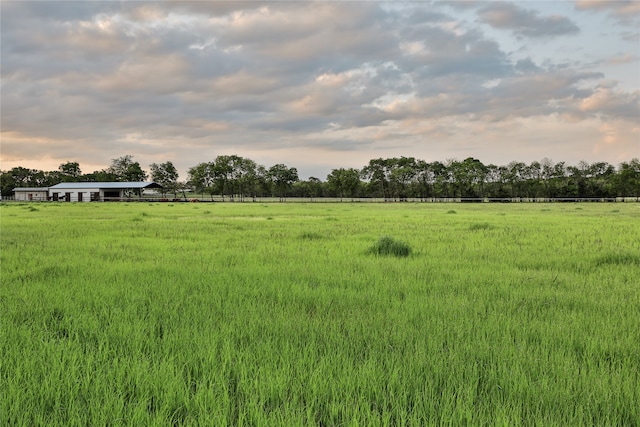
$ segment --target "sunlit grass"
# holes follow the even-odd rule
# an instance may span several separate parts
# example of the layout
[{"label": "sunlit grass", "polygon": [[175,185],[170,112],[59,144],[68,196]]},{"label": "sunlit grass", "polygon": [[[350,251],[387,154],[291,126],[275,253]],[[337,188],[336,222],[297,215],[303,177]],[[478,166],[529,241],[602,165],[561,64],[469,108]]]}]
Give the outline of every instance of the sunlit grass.
[{"label": "sunlit grass", "polygon": [[[42,204],[0,205],[2,285],[0,289],[0,424],[5,425],[482,425],[634,425],[640,417],[640,354],[638,350],[640,323],[640,208],[635,204],[608,205],[604,204],[457,205],[452,216],[451,205],[411,204],[147,204]],[[370,256],[369,250],[384,235],[411,247],[411,257]]]}]

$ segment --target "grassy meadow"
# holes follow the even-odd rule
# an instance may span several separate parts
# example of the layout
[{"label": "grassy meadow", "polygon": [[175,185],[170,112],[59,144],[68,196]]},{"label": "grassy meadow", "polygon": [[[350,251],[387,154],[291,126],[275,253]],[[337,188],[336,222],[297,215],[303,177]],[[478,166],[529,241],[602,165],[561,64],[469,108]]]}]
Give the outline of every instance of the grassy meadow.
[{"label": "grassy meadow", "polygon": [[[0,426],[268,426],[581,425],[640,426],[640,204],[570,203],[531,204],[167,203],[7,203],[0,205]],[[389,237],[411,248],[407,256],[384,256],[372,250],[381,237]]]}]

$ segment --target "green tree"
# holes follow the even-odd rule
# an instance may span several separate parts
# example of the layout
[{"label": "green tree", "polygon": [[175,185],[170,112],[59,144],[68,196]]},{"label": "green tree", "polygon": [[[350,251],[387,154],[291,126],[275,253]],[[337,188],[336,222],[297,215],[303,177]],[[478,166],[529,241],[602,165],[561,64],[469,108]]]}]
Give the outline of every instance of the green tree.
[{"label": "green tree", "polygon": [[256,170],[255,187],[255,191],[258,196],[272,195],[272,183],[269,175],[269,171],[262,165],[258,165]]},{"label": "green tree", "polygon": [[416,172],[414,184],[416,188],[415,192],[423,201],[428,198],[433,197],[434,190],[435,176],[434,170],[431,168],[431,164],[423,160],[417,160],[416,165]]},{"label": "green tree", "polygon": [[327,183],[328,187],[342,201],[344,196],[353,198],[358,187],[361,183],[360,178],[360,173],[357,169],[351,168],[347,169],[343,168],[333,169],[331,173],[327,177]]},{"label": "green tree", "polygon": [[7,197],[13,194],[12,190],[17,187],[47,187],[61,182],[59,177],[56,172],[54,174],[35,169],[30,169],[18,166],[8,171],[0,173],[0,191],[3,196]]},{"label": "green tree", "polygon": [[544,196],[548,198],[554,197],[553,177],[554,175],[554,164],[552,160],[545,157],[540,161],[541,167],[541,175],[542,183],[544,191]]},{"label": "green tree", "polygon": [[213,195],[213,190],[212,188],[215,176],[214,173],[214,162],[204,162],[188,169],[188,184],[194,188],[198,192],[202,193],[207,192]]},{"label": "green tree", "polygon": [[624,162],[620,164],[615,178],[616,194],[622,197],[640,197],[640,161],[637,157],[628,162]]},{"label": "green tree", "polygon": [[609,197],[613,195],[613,177],[615,174],[615,167],[607,162],[597,162],[590,165],[587,174],[587,191],[590,197]]},{"label": "green tree", "polygon": [[0,171],[0,194],[4,197],[9,197],[13,195],[12,190],[18,186],[14,177],[10,171]]},{"label": "green tree", "polygon": [[323,182],[319,179],[315,177],[311,177],[307,180],[297,182],[294,186],[294,192],[295,196],[300,197],[306,197],[312,199],[322,196],[323,192]]},{"label": "green tree", "polygon": [[34,169],[30,169],[18,166],[11,169],[8,173],[12,180],[15,187],[29,187],[36,186],[35,183],[37,179],[36,176],[41,171]]},{"label": "green tree", "polygon": [[405,200],[408,196],[407,190],[408,192],[409,185],[418,174],[418,165],[414,157],[403,157],[386,159],[387,176],[389,177],[391,191],[396,198],[400,200]]},{"label": "green tree", "polygon": [[72,182],[77,182],[81,177],[82,173],[78,162],[73,162],[69,161],[59,165],[58,171],[62,175],[61,177],[63,181]]},{"label": "green tree", "polygon": [[542,163],[536,161],[532,161],[527,167],[527,184],[528,192],[531,197],[544,197],[543,174],[543,170]]},{"label": "green tree", "polygon": [[176,198],[179,190],[178,185],[178,177],[179,175],[177,170],[171,161],[166,161],[168,162],[158,164],[153,162],[150,166],[151,179],[155,182],[163,186],[162,195],[164,196],[166,192],[172,192]]},{"label": "green tree", "polygon": [[290,168],[283,164],[276,164],[267,170],[267,176],[271,184],[274,194],[278,196],[281,202],[286,200],[286,197],[293,183],[297,182],[299,180],[298,173],[296,168]]},{"label": "green tree", "polygon": [[99,171],[95,171],[91,173],[83,175],[83,180],[87,182],[111,182],[118,181],[118,177],[107,169],[104,169]]},{"label": "green tree", "polygon": [[442,162],[438,161],[430,162],[429,168],[433,171],[434,177],[434,196],[443,197],[449,196],[449,187],[450,181],[449,177],[450,175],[448,167]]},{"label": "green tree", "polygon": [[224,200],[227,193],[233,202],[235,195],[239,193],[240,179],[242,175],[241,167],[243,160],[240,156],[234,155],[221,155],[216,157],[213,168],[214,174],[214,180],[217,190]]},{"label": "green tree", "polygon": [[110,167],[105,171],[109,174],[115,176],[117,181],[124,182],[136,182],[145,181],[147,178],[147,173],[143,171],[138,162],[134,162],[131,155],[127,155],[114,159],[112,159]]},{"label": "green tree", "polygon": [[236,181],[239,195],[242,201],[243,201],[246,195],[251,195],[255,201],[258,178],[258,166],[254,160],[240,157],[234,166],[236,170],[234,174],[234,178]]},{"label": "green tree", "polygon": [[375,159],[371,159],[368,164],[361,171],[361,176],[369,182],[369,187],[377,189],[378,195],[386,200],[389,196],[389,177],[388,162],[386,159],[379,158]]},{"label": "green tree", "polygon": [[553,167],[553,171],[551,177],[551,184],[553,197],[568,197],[567,189],[568,185],[567,174],[567,168],[565,162],[557,162]]}]

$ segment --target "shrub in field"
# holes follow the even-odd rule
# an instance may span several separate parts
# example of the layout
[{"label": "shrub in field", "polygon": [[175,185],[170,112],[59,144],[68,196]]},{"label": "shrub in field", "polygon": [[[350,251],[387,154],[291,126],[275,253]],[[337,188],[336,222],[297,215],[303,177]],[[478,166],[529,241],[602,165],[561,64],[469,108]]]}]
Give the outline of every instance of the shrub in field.
[{"label": "shrub in field", "polygon": [[304,231],[300,236],[300,238],[304,240],[308,240],[321,239],[322,237],[322,235],[318,233],[314,232]]},{"label": "shrub in field", "polygon": [[375,255],[390,256],[403,257],[407,257],[411,252],[411,247],[406,243],[402,241],[396,240],[391,237],[387,236],[383,236],[370,248],[368,252]]},{"label": "shrub in field", "polygon": [[622,253],[610,253],[603,255],[596,259],[596,266],[611,265],[640,265],[640,255],[629,253],[620,252]]},{"label": "shrub in field", "polygon": [[484,222],[482,223],[474,223],[469,226],[469,230],[472,231],[488,230],[494,228],[490,223]]}]

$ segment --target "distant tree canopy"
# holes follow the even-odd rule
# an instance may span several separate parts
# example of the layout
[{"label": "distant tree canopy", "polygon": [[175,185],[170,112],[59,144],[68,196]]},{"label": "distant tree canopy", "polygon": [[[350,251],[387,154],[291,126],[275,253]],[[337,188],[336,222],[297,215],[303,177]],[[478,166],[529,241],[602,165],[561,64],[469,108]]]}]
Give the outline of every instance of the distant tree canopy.
[{"label": "distant tree canopy", "polygon": [[111,165],[107,170],[108,173],[116,177],[115,181],[128,182],[139,182],[147,179],[147,173],[143,171],[139,163],[138,162],[134,162],[131,155],[126,155],[112,160]]},{"label": "distant tree canopy", "polygon": [[[515,161],[505,165],[484,164],[471,156],[461,161],[455,159],[429,162],[411,157],[375,158],[360,169],[350,168],[335,168],[327,176],[325,182],[315,176],[301,182],[296,168],[280,163],[267,168],[250,159],[235,155],[221,155],[210,161],[200,163],[188,169],[187,181],[178,181],[178,172],[171,161],[150,164],[150,178],[163,185],[167,193],[191,191],[234,200],[268,196],[283,199],[287,197],[337,197],[341,198],[373,197],[391,200],[442,198],[563,198],[640,197],[640,160],[635,158],[616,166],[603,162],[590,163],[582,161],[575,165],[568,165],[564,162],[555,163],[547,158],[529,164]],[[79,163],[69,161],[61,164],[56,171],[44,171],[19,167],[0,172],[0,185],[3,196],[10,196],[14,187],[47,187],[61,182],[86,181],[143,181],[149,176],[129,154],[112,160],[109,168],[82,175]]]},{"label": "distant tree canopy", "polygon": [[159,164],[153,163],[150,166],[152,180],[163,186],[162,192],[163,196],[168,192],[174,193],[174,198],[179,190],[178,179],[179,173],[171,161]]},{"label": "distant tree canopy", "polygon": [[79,163],[77,162],[67,162],[59,165],[59,171],[65,179],[71,181],[76,180],[82,175]]}]

